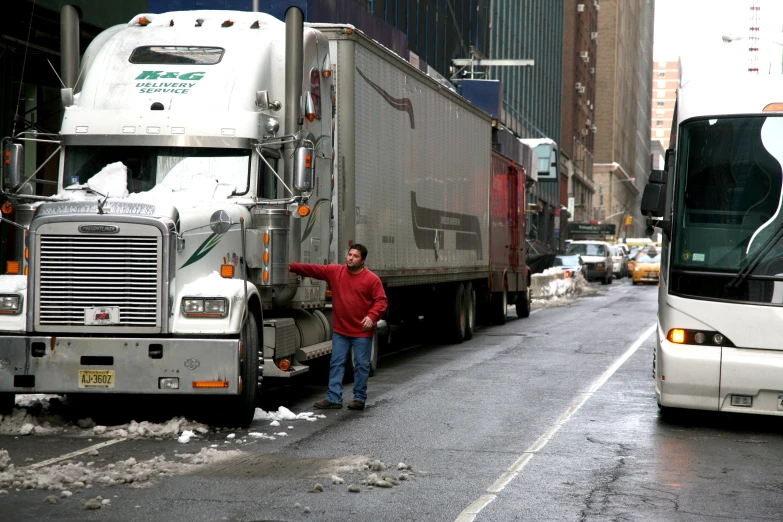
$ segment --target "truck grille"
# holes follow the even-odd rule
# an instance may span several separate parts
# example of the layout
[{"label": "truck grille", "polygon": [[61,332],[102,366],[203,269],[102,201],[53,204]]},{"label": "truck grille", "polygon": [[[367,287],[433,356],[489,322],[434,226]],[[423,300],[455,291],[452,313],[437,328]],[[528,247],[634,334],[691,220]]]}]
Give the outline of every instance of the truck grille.
[{"label": "truck grille", "polygon": [[85,308],[102,307],[119,307],[119,323],[110,326],[129,327],[158,327],[160,274],[159,266],[160,252],[160,238],[152,236],[141,237],[123,236],[115,237],[95,236],[41,235],[40,240],[40,262],[38,304],[38,325],[85,325]]}]

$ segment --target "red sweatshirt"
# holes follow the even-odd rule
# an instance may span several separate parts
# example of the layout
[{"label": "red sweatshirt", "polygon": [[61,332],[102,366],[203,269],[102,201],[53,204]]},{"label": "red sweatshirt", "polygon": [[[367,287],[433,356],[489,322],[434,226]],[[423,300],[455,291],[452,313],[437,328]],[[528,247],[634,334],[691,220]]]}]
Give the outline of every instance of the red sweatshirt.
[{"label": "red sweatshirt", "polygon": [[369,317],[375,325],[386,311],[388,302],[381,282],[377,275],[365,268],[357,274],[351,274],[346,265],[331,264],[327,265],[292,263],[288,266],[290,271],[299,275],[327,281],[332,292],[333,306],[333,327],[335,332],[348,337],[372,337],[374,329],[364,330],[362,324],[363,317]]}]

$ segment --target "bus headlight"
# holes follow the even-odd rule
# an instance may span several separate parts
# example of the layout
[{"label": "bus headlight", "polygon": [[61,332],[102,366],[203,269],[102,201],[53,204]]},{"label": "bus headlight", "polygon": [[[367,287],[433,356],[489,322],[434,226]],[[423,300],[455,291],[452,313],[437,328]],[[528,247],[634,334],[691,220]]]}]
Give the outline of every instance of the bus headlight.
[{"label": "bus headlight", "polygon": [[703,331],[675,328],[669,331],[667,335],[667,340],[673,343],[680,344],[710,346],[719,346],[734,347],[735,345],[727,338],[724,335],[714,331]]},{"label": "bus headlight", "polygon": [[20,313],[21,309],[21,295],[16,294],[4,295],[0,295],[0,313],[9,314],[15,314]]},{"label": "bus headlight", "polygon": [[185,297],[182,301],[181,309],[183,314],[188,317],[200,317],[219,318],[226,317],[228,310],[228,303],[226,298],[207,298]]}]

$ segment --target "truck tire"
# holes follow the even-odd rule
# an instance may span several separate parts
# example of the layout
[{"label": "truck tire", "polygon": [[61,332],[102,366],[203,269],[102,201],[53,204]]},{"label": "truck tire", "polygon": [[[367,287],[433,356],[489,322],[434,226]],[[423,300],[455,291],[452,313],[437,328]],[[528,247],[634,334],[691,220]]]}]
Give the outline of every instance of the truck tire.
[{"label": "truck tire", "polygon": [[516,312],[518,318],[525,318],[529,317],[531,310],[531,294],[529,286],[523,293],[518,293],[516,303]]},{"label": "truck tire", "polygon": [[0,394],[0,415],[7,415],[12,413],[15,402],[15,393],[10,393],[5,392]]},{"label": "truck tire", "polygon": [[465,285],[465,293],[467,305],[467,318],[464,339],[468,340],[472,339],[476,321],[476,293],[471,282],[467,282]]},{"label": "truck tire", "polygon": [[445,313],[446,336],[449,341],[454,344],[459,344],[464,341],[467,324],[467,311],[468,306],[464,287],[462,283],[458,283],[451,287],[447,293],[448,298]]},{"label": "truck tire", "polygon": [[215,403],[214,418],[217,425],[228,427],[246,428],[252,422],[256,406],[259,377],[259,344],[257,324],[254,314],[250,312],[240,334],[243,350],[240,366],[241,388],[239,395],[226,397],[219,397]]},{"label": "truck tire", "polygon": [[503,287],[501,292],[494,292],[492,295],[492,307],[491,316],[493,324],[501,325],[505,324],[507,319],[508,294],[506,282],[504,278],[503,283]]}]

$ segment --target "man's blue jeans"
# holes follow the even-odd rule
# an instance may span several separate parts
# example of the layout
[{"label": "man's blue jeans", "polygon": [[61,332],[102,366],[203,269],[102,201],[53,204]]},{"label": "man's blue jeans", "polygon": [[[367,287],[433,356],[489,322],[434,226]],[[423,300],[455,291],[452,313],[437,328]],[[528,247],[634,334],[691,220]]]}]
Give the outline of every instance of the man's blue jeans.
[{"label": "man's blue jeans", "polygon": [[342,403],[343,385],[344,374],[350,348],[353,347],[354,361],[354,377],[353,398],[358,401],[366,402],[367,396],[367,386],[371,361],[372,337],[348,337],[334,332],[332,342],[332,351],[330,363],[330,370],[329,387],[326,398],[329,402]]}]

